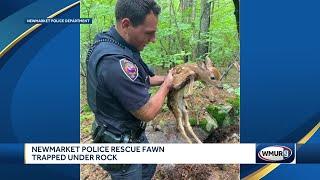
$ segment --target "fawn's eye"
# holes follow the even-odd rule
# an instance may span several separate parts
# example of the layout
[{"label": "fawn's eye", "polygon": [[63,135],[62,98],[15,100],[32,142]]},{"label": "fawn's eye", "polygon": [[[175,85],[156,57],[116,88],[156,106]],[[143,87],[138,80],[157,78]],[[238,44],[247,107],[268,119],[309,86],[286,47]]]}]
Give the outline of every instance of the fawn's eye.
[{"label": "fawn's eye", "polygon": [[216,78],[213,76],[211,76],[210,79],[213,80]]}]

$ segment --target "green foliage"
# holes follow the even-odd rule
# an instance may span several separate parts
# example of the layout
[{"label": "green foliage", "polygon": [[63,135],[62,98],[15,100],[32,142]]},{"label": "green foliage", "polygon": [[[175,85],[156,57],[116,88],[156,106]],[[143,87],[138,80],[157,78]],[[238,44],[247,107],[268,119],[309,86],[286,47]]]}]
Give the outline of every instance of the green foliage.
[{"label": "green foliage", "polygon": [[210,27],[210,30],[207,36],[211,48],[209,54],[210,58],[211,56],[217,64],[223,64],[225,65],[233,60],[235,55],[239,54],[239,41],[236,22],[234,14],[234,6],[232,0],[224,0],[222,1],[215,1],[214,7],[214,11],[212,15],[213,20]]},{"label": "green foliage", "polygon": [[[195,15],[193,18],[193,11],[194,7],[189,7],[182,10],[180,6],[181,1],[175,0],[169,1],[157,1],[162,9],[159,20],[156,43],[149,44],[141,54],[144,60],[149,64],[157,67],[168,68],[183,63],[188,59],[194,61],[198,42],[204,41],[209,42],[209,56],[213,59],[216,64],[226,64],[234,59],[234,55],[239,53],[239,42],[234,14],[234,9],[233,2],[229,0],[210,1],[213,5],[211,16],[211,25],[207,34],[202,34],[203,38],[199,39],[200,13],[200,1],[196,1],[195,8]],[[95,35],[99,32],[108,30],[115,22],[114,13],[116,0],[81,0],[81,17],[86,18],[93,18],[93,23],[90,25],[85,24],[81,26],[81,61],[84,62],[88,48],[93,43]],[[85,62],[81,64],[85,67]]]},{"label": "green foliage", "polygon": [[219,127],[225,127],[231,125],[235,123],[235,118],[233,115],[232,111],[232,107],[223,105],[209,105],[206,109],[210,116],[213,118],[217,121]]},{"label": "green foliage", "polygon": [[230,93],[234,94],[235,92],[235,88],[234,88],[228,84],[223,84],[223,89]]},{"label": "green foliage", "polygon": [[202,119],[201,121],[200,119],[199,125],[202,129],[208,132],[206,127],[208,122],[207,121],[206,119]]},{"label": "green foliage", "polygon": [[240,96],[236,95],[237,96],[227,99],[227,101],[230,105],[231,103],[231,105],[234,109],[235,113],[235,116],[239,116],[240,114]]},{"label": "green foliage", "polygon": [[155,87],[151,87],[149,90],[149,94],[150,92],[152,96],[153,95],[159,90],[159,87],[157,86],[153,86]]},{"label": "green foliage", "polygon": [[224,84],[223,86],[226,91],[235,95],[235,97],[230,97],[232,98],[227,99],[227,101],[233,108],[235,112],[235,115],[238,116],[239,116],[240,112],[240,87],[236,88],[234,88],[227,84]]},{"label": "green foliage", "polygon": [[94,118],[94,114],[91,112],[85,112],[87,113],[82,113],[80,116],[80,122],[83,122],[85,120],[93,120]]},{"label": "green foliage", "polygon": [[221,112],[223,113],[219,113],[219,107],[218,107],[214,105],[209,105],[206,109],[210,116],[214,118],[214,120],[215,118],[217,122],[220,127],[223,123],[223,122],[226,118],[227,113]]},{"label": "green foliage", "polygon": [[91,126],[82,126],[81,131],[81,133],[86,134],[90,134],[91,130]]},{"label": "green foliage", "polygon": [[80,115],[80,122],[83,122],[85,120],[92,120],[94,119],[94,115],[91,110],[88,104],[85,104],[82,108],[82,113]]},{"label": "green foliage", "polygon": [[[199,127],[207,132],[209,132],[206,127],[208,122],[206,119],[203,119],[199,121]],[[189,118],[190,125],[193,126],[197,126],[197,120],[194,118]]]},{"label": "green foliage", "polygon": [[231,125],[235,123],[239,117],[240,113],[240,87],[236,88],[231,87],[230,85],[224,84],[223,86],[225,90],[235,95],[231,97],[226,100],[226,102],[230,105],[209,105],[206,109],[210,116],[211,117],[217,121],[219,127],[223,127]]},{"label": "green foliage", "polygon": [[197,124],[197,122],[195,118],[189,118],[190,125],[192,126],[196,126]]},{"label": "green foliage", "polygon": [[107,31],[110,26],[115,23],[114,18],[114,8],[116,1],[117,0],[81,0],[80,12],[80,16],[83,18],[92,18],[92,24],[88,25],[89,24],[84,24],[80,25],[80,41],[81,45],[80,46],[80,50],[81,62],[84,62],[88,49],[93,42],[95,36],[98,32]]},{"label": "green foliage", "polygon": [[91,112],[91,110],[88,104],[86,104],[84,105],[82,110],[84,111],[82,112]]},{"label": "green foliage", "polygon": [[235,94],[238,96],[240,96],[240,87],[239,87],[235,89]]}]

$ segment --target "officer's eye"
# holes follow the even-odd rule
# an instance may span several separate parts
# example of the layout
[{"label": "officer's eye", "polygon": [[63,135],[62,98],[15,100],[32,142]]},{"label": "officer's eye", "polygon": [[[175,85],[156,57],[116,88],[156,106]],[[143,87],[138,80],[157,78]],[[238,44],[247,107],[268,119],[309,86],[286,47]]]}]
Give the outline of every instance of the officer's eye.
[{"label": "officer's eye", "polygon": [[144,34],[150,35],[154,35],[156,33],[153,31],[151,32],[147,32]]}]

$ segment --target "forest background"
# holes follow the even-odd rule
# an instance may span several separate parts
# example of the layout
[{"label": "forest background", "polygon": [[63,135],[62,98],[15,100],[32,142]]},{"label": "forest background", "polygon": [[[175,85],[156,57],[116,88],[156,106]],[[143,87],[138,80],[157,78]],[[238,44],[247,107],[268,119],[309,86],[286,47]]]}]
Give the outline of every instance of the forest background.
[{"label": "forest background", "polygon": [[[146,63],[156,68],[167,68],[190,61],[195,61],[201,59],[207,54],[217,66],[226,66],[237,58],[239,58],[239,38],[236,17],[235,15],[239,15],[235,9],[235,5],[239,2],[230,0],[162,0],[156,2],[161,6],[162,10],[159,20],[156,42],[149,44],[141,54]],[[86,76],[85,65],[86,53],[93,42],[95,36],[98,32],[107,31],[111,26],[115,24],[115,17],[114,13],[116,0],[81,0],[81,18],[93,18],[92,24],[81,25],[81,75]]]},{"label": "forest background", "polygon": [[[239,139],[233,140],[228,137],[234,133],[239,134],[240,110],[240,56],[239,48],[240,44],[239,37],[239,0],[157,0],[162,9],[159,19],[158,30],[156,36],[156,42],[148,44],[141,53],[142,57],[146,63],[154,69],[156,74],[165,75],[169,68],[182,63],[192,63],[203,59],[207,55],[224,76],[222,80],[223,90],[206,87],[200,83],[195,83],[195,90],[192,98],[188,100],[190,120],[191,125],[197,134],[210,143],[239,143]],[[115,8],[116,0],[81,0],[81,18],[92,18],[92,24],[81,24],[80,64],[81,94],[80,120],[81,130],[81,143],[89,143],[91,139],[91,125],[95,117],[87,104],[86,93],[86,58],[88,50],[94,42],[95,35],[100,32],[107,31],[115,22]],[[223,168],[213,165],[158,165],[154,179],[227,179],[231,177],[239,178],[239,165],[229,165]],[[153,143],[180,143],[184,141],[176,132],[176,125],[172,114],[165,104],[161,111],[154,121],[159,124],[148,124],[146,131],[149,141]],[[97,165],[81,165],[81,179],[110,179],[110,176]],[[152,87],[149,93],[154,94],[158,87]],[[200,119],[200,124],[195,123]]]},{"label": "forest background", "polygon": [[[194,112],[200,111],[201,107],[205,106],[209,114],[226,109],[224,105],[231,105],[236,112],[236,119],[239,119],[240,107],[240,89],[239,70],[230,71],[234,62],[240,63],[239,54],[240,38],[239,29],[239,0],[160,0],[156,2],[161,6],[162,10],[159,19],[158,29],[155,43],[150,43],[141,53],[143,60],[156,71],[156,74],[166,74],[167,70],[175,65],[203,60],[205,56],[209,56],[215,65],[225,77],[222,82],[225,91],[232,94],[225,98],[212,99],[209,103],[202,100],[205,94],[201,93],[205,89],[199,84],[195,95],[201,103],[195,103]],[[82,133],[89,134],[90,128],[90,123],[94,117],[88,106],[86,98],[86,58],[88,50],[94,42],[95,35],[100,32],[107,31],[111,26],[115,24],[115,8],[116,0],[81,0],[81,18],[92,18],[92,24],[81,24],[80,65],[81,93],[81,114],[80,119],[82,128]],[[217,107],[218,101],[223,101],[223,107]],[[157,87],[152,87],[151,93],[157,92]],[[168,109],[163,106],[163,113],[167,113]],[[199,119],[197,114],[195,118],[191,116],[191,119]],[[215,114],[213,113],[212,117],[217,119]],[[211,92],[209,99],[213,96]],[[222,122],[227,118],[222,118]],[[219,92],[220,95],[225,93]]]}]

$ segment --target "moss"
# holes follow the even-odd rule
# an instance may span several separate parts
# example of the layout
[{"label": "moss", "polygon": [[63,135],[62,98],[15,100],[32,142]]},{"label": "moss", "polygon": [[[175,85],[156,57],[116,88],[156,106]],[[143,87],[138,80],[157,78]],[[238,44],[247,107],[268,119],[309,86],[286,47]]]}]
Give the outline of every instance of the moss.
[{"label": "moss", "polygon": [[235,120],[229,116],[223,121],[223,122],[221,127],[225,127],[235,124]]},{"label": "moss", "polygon": [[235,123],[236,115],[235,117],[234,109],[232,106],[226,105],[209,105],[206,109],[210,116],[217,121],[219,127],[223,127],[231,125]]},{"label": "moss", "polygon": [[202,119],[201,121],[200,119],[199,125],[203,130],[207,131],[207,127],[206,129],[207,123],[208,123],[206,119]]},{"label": "moss", "polygon": [[216,120],[219,126],[222,126],[223,124],[223,122],[226,118],[227,114],[221,107],[223,106],[213,105],[209,105],[206,109],[210,116]]},{"label": "moss", "polygon": [[192,126],[196,126],[197,124],[197,122],[195,118],[189,118],[190,125]]},{"label": "moss", "polygon": [[236,95],[238,96],[227,99],[227,102],[233,107],[235,112],[235,116],[239,116],[240,112],[240,96]]},{"label": "moss", "polygon": [[[207,121],[206,119],[203,119],[199,121],[199,127],[204,130],[208,132],[206,127],[208,122]],[[197,126],[197,120],[194,118],[190,118],[189,121],[191,126]]]}]

